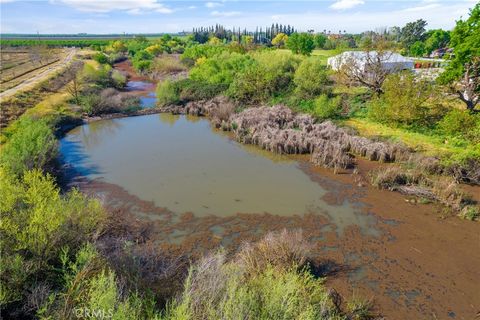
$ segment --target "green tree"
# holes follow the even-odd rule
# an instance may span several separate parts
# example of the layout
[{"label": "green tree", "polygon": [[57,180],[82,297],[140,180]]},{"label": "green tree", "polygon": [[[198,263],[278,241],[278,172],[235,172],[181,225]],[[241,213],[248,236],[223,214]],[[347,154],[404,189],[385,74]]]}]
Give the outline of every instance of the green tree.
[{"label": "green tree", "polygon": [[272,41],[272,45],[276,46],[276,47],[280,48],[284,46],[288,40],[289,36],[283,33],[278,33]]},{"label": "green tree", "polygon": [[454,54],[446,70],[439,78],[440,83],[449,85],[450,90],[458,96],[465,104],[468,110],[474,111],[480,99],[480,3],[477,3],[473,9],[471,9],[469,18],[466,20],[458,20],[454,29],[451,34],[451,40],[450,44],[454,49]]},{"label": "green tree", "polygon": [[208,42],[209,44],[216,45],[220,45],[222,43],[220,39],[214,36],[210,38]]},{"label": "green tree", "polygon": [[319,94],[328,92],[329,86],[329,82],[328,76],[327,69],[317,57],[311,57],[304,60],[303,61],[298,68],[295,73],[294,80],[296,87],[296,93],[303,98],[310,98],[315,96]]},{"label": "green tree", "polygon": [[411,46],[409,51],[410,55],[417,57],[421,57],[425,55],[426,52],[425,45],[424,43],[420,41],[417,41]]},{"label": "green tree", "polygon": [[425,32],[426,32],[425,28],[427,24],[426,20],[420,19],[418,21],[412,22],[407,23],[402,29],[401,34],[401,38],[402,42],[406,49],[410,49],[413,44],[418,41],[424,41],[425,37]]},{"label": "green tree", "polygon": [[429,124],[429,120],[433,114],[435,110],[430,109],[426,102],[432,96],[433,88],[430,82],[425,79],[416,79],[414,74],[410,72],[404,72],[389,75],[384,82],[382,88],[384,94],[378,98],[372,100],[369,109],[369,116],[378,121],[393,124],[401,124],[405,125],[418,124],[422,125]]},{"label": "green tree", "polygon": [[297,54],[310,55],[310,54],[313,50],[315,46],[313,37],[311,34],[305,33],[292,33],[294,34],[290,35],[288,39],[286,44],[288,49]]},{"label": "green tree", "polygon": [[316,34],[314,38],[315,46],[318,48],[324,48],[326,42],[328,38],[323,34]]},{"label": "green tree", "polygon": [[440,49],[445,47],[449,44],[450,40],[450,33],[449,31],[445,31],[441,29],[436,29],[438,30],[431,30],[428,32],[428,36],[426,41],[425,42],[425,49],[427,54],[429,54],[435,50]]}]

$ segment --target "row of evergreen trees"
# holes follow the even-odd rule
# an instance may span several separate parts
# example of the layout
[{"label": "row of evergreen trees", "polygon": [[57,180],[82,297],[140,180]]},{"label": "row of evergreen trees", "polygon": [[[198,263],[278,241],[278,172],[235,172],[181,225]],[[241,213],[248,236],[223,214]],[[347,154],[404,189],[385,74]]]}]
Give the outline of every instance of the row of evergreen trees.
[{"label": "row of evergreen trees", "polygon": [[247,31],[247,29],[235,28],[235,27],[231,30],[226,28],[221,25],[217,24],[214,26],[207,27],[193,28],[193,34],[194,40],[200,43],[206,43],[212,35],[222,40],[231,41],[240,41],[242,36],[251,36],[254,43],[264,44],[266,43],[270,43],[273,38],[279,33],[283,33],[289,35],[296,32],[295,27],[288,25],[283,25],[278,23],[276,24],[272,24],[271,27],[256,27],[256,31]]}]

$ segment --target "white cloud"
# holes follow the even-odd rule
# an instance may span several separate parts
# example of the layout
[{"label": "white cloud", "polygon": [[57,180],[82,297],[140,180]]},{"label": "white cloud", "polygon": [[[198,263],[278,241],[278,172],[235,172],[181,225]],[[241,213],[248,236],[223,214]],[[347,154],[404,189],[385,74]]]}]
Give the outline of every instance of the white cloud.
[{"label": "white cloud", "polygon": [[356,6],[361,5],[365,3],[363,0],[338,0],[330,6],[331,9],[338,10],[343,10],[352,8]]},{"label": "white cloud", "polygon": [[212,16],[219,17],[232,17],[237,16],[241,14],[241,12],[237,11],[212,11],[211,14]]},{"label": "white cloud", "polygon": [[155,11],[161,13],[172,13],[173,10],[154,0],[108,0],[110,1],[102,0],[59,0],[59,1],[80,11],[89,12],[95,12],[104,13],[112,11],[125,11],[131,14],[140,14],[146,11]]},{"label": "white cloud", "polygon": [[208,2],[204,5],[208,8],[213,8],[218,7],[223,5],[222,3],[216,2]]},{"label": "white cloud", "polygon": [[437,3],[432,3],[430,4],[429,4],[421,6],[412,7],[404,9],[405,12],[411,12],[422,11],[429,10],[435,8],[442,6],[441,5]]},{"label": "white cloud", "polygon": [[188,9],[196,9],[197,7],[193,5],[191,6],[189,6]]},{"label": "white cloud", "polygon": [[139,8],[135,8],[133,9],[132,9],[125,11],[129,14],[134,15],[138,15],[142,14],[142,12]]}]

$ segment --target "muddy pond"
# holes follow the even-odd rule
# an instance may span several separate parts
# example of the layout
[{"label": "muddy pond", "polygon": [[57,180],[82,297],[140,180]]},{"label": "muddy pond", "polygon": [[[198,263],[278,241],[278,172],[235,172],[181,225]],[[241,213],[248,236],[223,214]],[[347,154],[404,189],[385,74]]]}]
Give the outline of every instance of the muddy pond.
[{"label": "muddy pond", "polygon": [[[327,276],[327,284],[337,289],[347,298],[354,296],[373,298],[380,312],[388,319],[473,319],[480,308],[480,249],[480,229],[477,224],[451,217],[441,217],[442,208],[436,205],[415,203],[397,193],[372,188],[368,182],[368,171],[379,164],[359,160],[359,174],[335,174],[330,170],[312,166],[304,156],[279,156],[254,147],[237,143],[227,134],[212,128],[208,120],[204,118],[166,114],[153,114],[143,116],[95,121],[78,127],[67,133],[60,143],[61,155],[73,184],[80,187],[82,191],[100,198],[107,206],[129,211],[141,219],[149,222],[156,233],[158,244],[172,251],[198,253],[223,247],[235,250],[245,240],[255,240],[271,230],[302,229],[306,237],[314,243],[314,256],[324,264],[323,275]],[[144,108],[155,106],[154,85],[134,76],[126,89],[140,96]]]},{"label": "muddy pond", "polygon": [[74,128],[61,142],[60,150],[66,162],[72,164],[81,175],[88,178],[120,186],[129,193],[145,201],[152,201],[156,206],[165,208],[177,214],[191,212],[199,216],[213,215],[226,216],[242,213],[262,214],[269,213],[285,216],[300,215],[311,213],[328,215],[340,229],[355,223],[367,232],[374,232],[368,228],[369,217],[359,213],[359,206],[346,199],[340,203],[332,205],[323,200],[328,191],[301,169],[298,162],[288,157],[272,154],[253,146],[243,145],[232,140],[226,135],[211,128],[209,121],[203,118],[162,113],[136,117],[104,120]]}]

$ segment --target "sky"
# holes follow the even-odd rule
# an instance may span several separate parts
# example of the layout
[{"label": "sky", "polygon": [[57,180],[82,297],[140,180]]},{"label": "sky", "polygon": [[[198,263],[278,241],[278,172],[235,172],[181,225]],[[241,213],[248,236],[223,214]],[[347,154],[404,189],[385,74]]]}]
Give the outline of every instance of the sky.
[{"label": "sky", "polygon": [[214,25],[218,23],[228,27],[239,27],[253,30],[257,26],[268,26],[274,23],[294,25],[297,30],[333,31],[344,30],[350,33],[354,33],[388,27],[405,25],[408,21],[413,21],[421,18],[427,20],[429,29],[439,28],[452,29],[457,19],[468,16],[469,8],[473,7],[478,0],[460,0],[456,1],[440,0],[335,0],[313,1],[244,1],[240,0],[192,1],[128,0],[39,0],[35,1],[15,0],[0,0],[0,33],[11,33],[71,34],[82,33],[104,34],[119,33],[155,33],[189,31],[194,27]]}]

